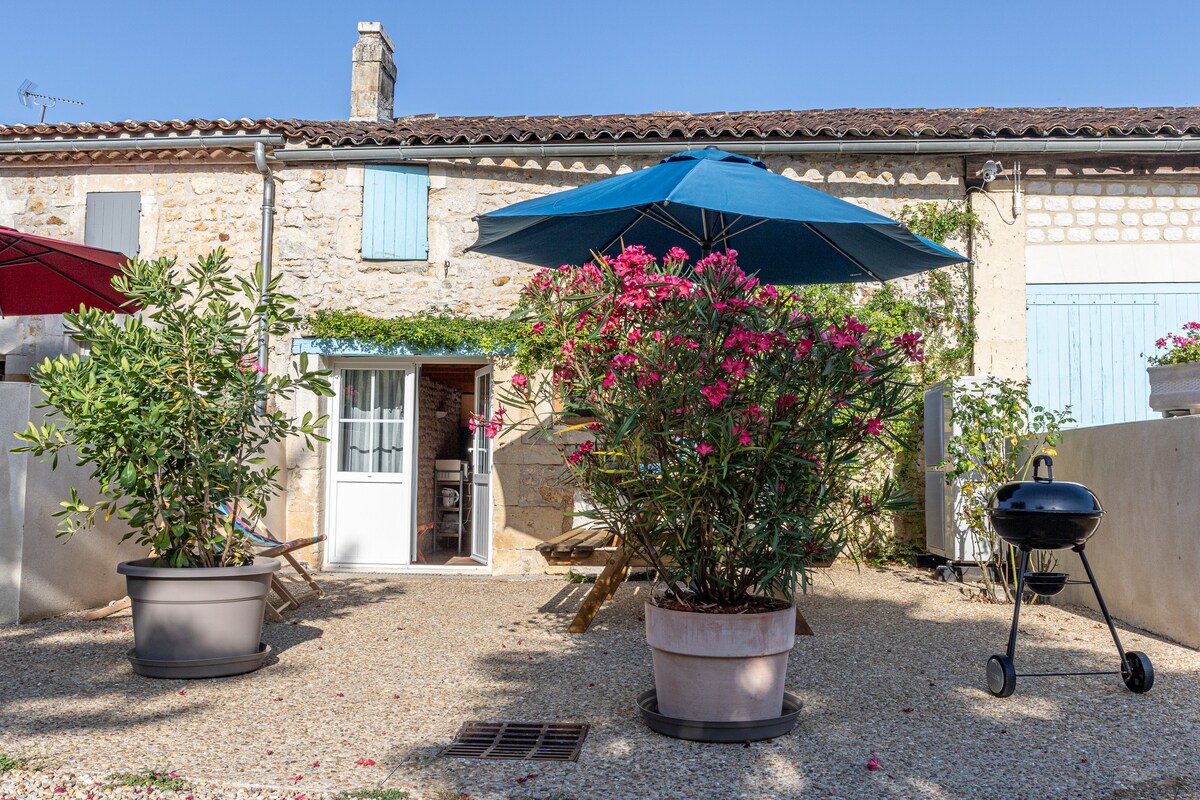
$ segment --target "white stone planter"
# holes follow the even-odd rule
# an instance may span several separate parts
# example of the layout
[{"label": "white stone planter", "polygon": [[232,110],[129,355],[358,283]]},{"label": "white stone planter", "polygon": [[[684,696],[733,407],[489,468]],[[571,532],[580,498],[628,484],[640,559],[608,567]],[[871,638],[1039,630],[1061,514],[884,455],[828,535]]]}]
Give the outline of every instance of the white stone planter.
[{"label": "white stone planter", "polygon": [[1200,361],[1180,364],[1147,367],[1147,372],[1150,384],[1149,404],[1152,410],[1164,413],[1186,411],[1195,414],[1200,413]]}]

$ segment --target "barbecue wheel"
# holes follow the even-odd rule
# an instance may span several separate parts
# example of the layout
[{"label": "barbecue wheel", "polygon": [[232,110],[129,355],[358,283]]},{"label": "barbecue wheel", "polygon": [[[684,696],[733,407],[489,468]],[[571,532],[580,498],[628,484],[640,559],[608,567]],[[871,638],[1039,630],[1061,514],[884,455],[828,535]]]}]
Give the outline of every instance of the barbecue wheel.
[{"label": "barbecue wheel", "polygon": [[1135,693],[1146,693],[1152,688],[1154,681],[1154,672],[1150,659],[1145,653],[1134,651],[1125,653],[1125,661],[1122,667],[1122,679],[1129,690]]},{"label": "barbecue wheel", "polygon": [[1016,674],[1013,661],[1005,655],[993,655],[989,660],[987,666],[987,677],[988,689],[995,697],[1008,697],[1014,693],[1016,684]]}]

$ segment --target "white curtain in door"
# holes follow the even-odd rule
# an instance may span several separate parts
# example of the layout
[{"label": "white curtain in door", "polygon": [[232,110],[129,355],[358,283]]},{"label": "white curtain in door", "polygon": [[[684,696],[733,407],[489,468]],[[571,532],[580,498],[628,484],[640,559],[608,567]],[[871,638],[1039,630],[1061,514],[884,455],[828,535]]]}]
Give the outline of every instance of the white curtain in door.
[{"label": "white curtain in door", "polygon": [[339,472],[398,473],[403,471],[404,447],[404,372],[397,370],[346,369],[342,372],[341,404],[340,455]]}]

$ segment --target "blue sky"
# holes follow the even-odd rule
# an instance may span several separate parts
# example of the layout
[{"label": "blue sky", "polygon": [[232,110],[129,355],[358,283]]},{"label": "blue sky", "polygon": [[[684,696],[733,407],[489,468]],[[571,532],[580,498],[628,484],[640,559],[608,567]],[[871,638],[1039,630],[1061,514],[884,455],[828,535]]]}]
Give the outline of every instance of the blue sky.
[{"label": "blue sky", "polygon": [[4,45],[0,50],[0,122],[35,122],[37,115],[16,102],[20,81],[32,78],[44,93],[85,100],[85,107],[60,106],[47,112],[49,121],[261,116],[336,119],[348,114],[349,59],[358,20],[381,20],[398,46],[396,114],[562,114],[737,110],[859,106],[1200,105],[1193,57],[1195,32],[1200,24],[1200,3],[1077,2],[868,0],[694,2],[540,0],[353,2],[294,0],[287,2],[122,2],[6,2],[3,15]]}]

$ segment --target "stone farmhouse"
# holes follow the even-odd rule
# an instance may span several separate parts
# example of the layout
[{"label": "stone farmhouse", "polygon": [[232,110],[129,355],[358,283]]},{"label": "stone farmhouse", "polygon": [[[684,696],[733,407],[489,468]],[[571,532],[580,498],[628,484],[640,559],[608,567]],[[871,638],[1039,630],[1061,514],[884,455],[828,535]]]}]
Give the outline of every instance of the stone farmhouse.
[{"label": "stone farmhouse", "polygon": [[[713,145],[758,157],[780,174],[894,217],[906,203],[968,201],[985,229],[965,243],[978,310],[975,372],[1032,378],[1036,400],[1058,408],[1070,404],[1083,425],[1149,417],[1143,353],[1153,352],[1153,339],[1200,315],[1200,108],[1051,108],[881,109],[519,117],[394,116],[394,45],[379,23],[361,23],[353,52],[350,118],[333,121],[251,119],[0,125],[0,225],[150,257],[194,255],[223,245],[247,269],[265,259],[306,309],[355,309],[376,316],[398,316],[441,305],[479,316],[504,316],[533,268],[465,251],[476,235],[475,216],[517,201],[645,167],[678,150]],[[296,352],[310,352],[334,371],[338,396],[327,405],[332,441],[314,453],[293,445],[283,454],[288,494],[270,520],[281,536],[329,535],[318,560],[327,569],[540,572],[548,567],[534,545],[566,530],[570,494],[553,486],[556,456],[528,443],[499,443],[494,454],[464,431],[468,413],[488,407],[492,383],[508,379],[488,356],[375,349],[367,343],[314,341],[299,335],[273,343],[271,369],[285,369]],[[31,359],[68,348],[59,318],[0,319],[0,353],[8,380],[27,374]],[[461,522],[466,531],[458,541],[440,535]]]}]

